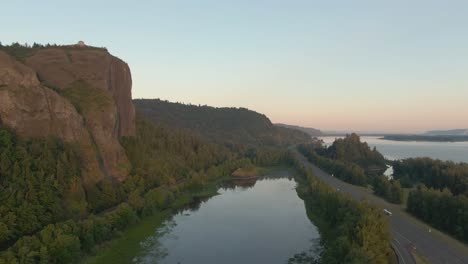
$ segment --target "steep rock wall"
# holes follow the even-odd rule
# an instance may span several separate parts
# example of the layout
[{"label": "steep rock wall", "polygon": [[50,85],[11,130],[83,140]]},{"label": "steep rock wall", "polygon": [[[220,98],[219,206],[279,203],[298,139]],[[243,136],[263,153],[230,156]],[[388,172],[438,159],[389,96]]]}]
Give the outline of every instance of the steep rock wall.
[{"label": "steep rock wall", "polygon": [[135,134],[135,112],[131,98],[131,76],[129,67],[126,63],[111,55],[104,49],[66,47],[63,48],[48,48],[39,50],[24,60],[24,64],[19,62],[7,54],[0,51],[0,123],[14,130],[19,136],[30,137],[39,137],[56,136],[67,142],[77,143],[82,154],[84,173],[84,182],[91,185],[105,177],[120,181],[125,180],[131,166],[119,141],[120,136],[131,136]]}]

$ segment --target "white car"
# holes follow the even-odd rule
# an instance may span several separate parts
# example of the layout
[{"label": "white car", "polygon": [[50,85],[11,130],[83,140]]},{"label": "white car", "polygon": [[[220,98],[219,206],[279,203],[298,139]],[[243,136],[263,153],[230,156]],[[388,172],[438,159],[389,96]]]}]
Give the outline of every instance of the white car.
[{"label": "white car", "polygon": [[386,215],[391,216],[392,216],[392,214],[389,210],[385,209],[383,210]]}]

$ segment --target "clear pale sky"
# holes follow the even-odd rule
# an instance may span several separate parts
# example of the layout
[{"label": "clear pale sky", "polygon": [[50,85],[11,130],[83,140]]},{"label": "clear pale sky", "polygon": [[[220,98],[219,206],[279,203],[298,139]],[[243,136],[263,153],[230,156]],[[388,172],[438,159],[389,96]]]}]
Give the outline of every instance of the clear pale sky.
[{"label": "clear pale sky", "polygon": [[3,44],[31,42],[68,44],[83,40],[90,45],[107,47],[110,52],[128,62],[132,70],[134,98],[158,98],[181,102],[219,106],[241,106],[266,114],[272,121],[314,127],[324,130],[387,131],[416,132],[432,129],[468,128],[468,1],[395,0],[389,1],[273,1],[220,1],[87,1],[19,1],[6,1],[1,4],[0,29],[0,40]]}]

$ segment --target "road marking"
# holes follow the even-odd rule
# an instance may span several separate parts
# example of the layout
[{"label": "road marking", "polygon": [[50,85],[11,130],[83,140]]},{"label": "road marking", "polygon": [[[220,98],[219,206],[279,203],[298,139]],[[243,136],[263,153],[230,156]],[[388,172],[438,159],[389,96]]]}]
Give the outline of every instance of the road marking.
[{"label": "road marking", "polygon": [[403,256],[399,250],[398,251],[398,247],[393,246],[395,247],[393,247],[397,253],[400,257],[400,259],[401,259],[403,264],[407,264],[406,263]]},{"label": "road marking", "polygon": [[410,243],[412,243],[412,241],[407,238],[400,233],[395,230],[392,231],[405,239]]},{"label": "road marking", "polygon": [[392,239],[395,240],[398,244],[402,245],[401,244],[396,238]]}]

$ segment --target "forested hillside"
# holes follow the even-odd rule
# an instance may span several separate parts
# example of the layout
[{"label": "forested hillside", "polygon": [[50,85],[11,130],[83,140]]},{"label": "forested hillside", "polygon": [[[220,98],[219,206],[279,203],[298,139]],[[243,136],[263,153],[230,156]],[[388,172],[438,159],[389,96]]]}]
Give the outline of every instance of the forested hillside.
[{"label": "forested hillside", "polygon": [[310,141],[310,136],[303,132],[273,125],[269,119],[264,115],[244,108],[218,108],[207,106],[200,106],[169,102],[157,99],[136,99],[134,103],[138,113],[144,116],[156,124],[160,124],[177,128],[186,129],[203,137],[211,141],[231,145],[289,145]]},{"label": "forested hillside", "polygon": [[1,182],[0,231],[1,246],[0,263],[70,263],[84,253],[92,251],[95,246],[114,237],[118,232],[145,215],[157,213],[168,208],[180,206],[191,201],[193,194],[201,190],[216,179],[230,174],[236,168],[254,162],[276,164],[285,156],[276,151],[261,150],[254,152],[251,159],[243,157],[220,145],[206,143],[195,136],[178,130],[159,127],[143,120],[138,120],[136,136],[123,138],[123,145],[132,164],[131,172],[127,179],[121,183],[114,181],[104,181],[98,184],[93,193],[79,193],[69,192],[80,180],[80,151],[58,139],[35,139],[23,140],[3,127],[0,131],[0,159],[1,163],[0,178]]}]

